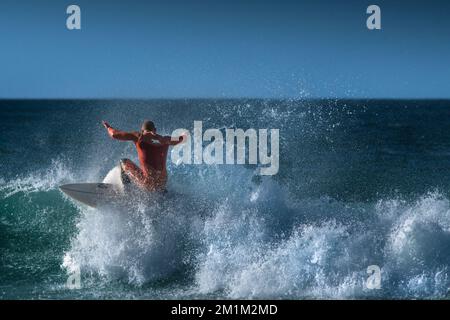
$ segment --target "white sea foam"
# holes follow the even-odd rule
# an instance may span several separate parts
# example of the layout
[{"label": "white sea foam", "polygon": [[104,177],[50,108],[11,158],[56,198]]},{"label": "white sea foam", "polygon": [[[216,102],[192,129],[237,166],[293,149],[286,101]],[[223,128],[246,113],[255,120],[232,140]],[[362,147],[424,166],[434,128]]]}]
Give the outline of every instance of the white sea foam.
[{"label": "white sea foam", "polygon": [[0,188],[3,198],[7,198],[18,193],[22,193],[26,194],[30,193],[53,190],[65,182],[72,181],[74,178],[72,172],[67,167],[62,160],[53,160],[51,165],[48,169],[19,176],[14,179],[5,182],[1,184]]},{"label": "white sea foam", "polygon": [[[196,185],[186,188],[189,176],[174,178],[169,187],[173,190],[184,190],[185,194],[136,200],[125,207],[90,209],[79,207],[80,216],[71,247],[65,254],[61,265],[69,272],[80,267],[84,276],[95,273],[109,280],[117,280],[138,286],[170,278],[179,274],[190,279],[185,288],[190,295],[216,295],[228,298],[347,298],[388,297],[406,298],[445,297],[450,286],[448,249],[450,245],[450,201],[438,192],[427,194],[413,201],[399,199],[381,200],[375,203],[343,203],[327,198],[293,200],[290,194],[272,179],[263,179],[256,183],[252,182],[252,171],[243,168],[230,178],[227,168],[210,167],[190,174],[197,176]],[[4,199],[19,193],[27,194],[52,190],[64,182],[72,182],[73,175],[61,162],[55,161],[51,169],[5,182],[1,189]],[[382,268],[381,290],[370,290],[365,287],[367,266],[377,264]],[[112,180],[118,177],[117,169],[108,175]],[[222,181],[213,188],[213,181]]]},{"label": "white sea foam", "polygon": [[[199,290],[203,293],[224,290],[231,298],[266,297],[309,297],[322,298],[367,297],[381,295],[395,297],[444,297],[450,285],[448,277],[450,234],[449,230],[450,216],[450,208],[449,201],[438,194],[429,194],[411,205],[400,201],[381,201],[375,206],[366,208],[369,214],[381,218],[355,223],[335,222],[327,216],[322,216],[321,220],[297,226],[289,236],[278,242],[263,243],[264,235],[260,235],[263,223],[250,223],[243,218],[233,222],[231,226],[219,222],[230,219],[223,218],[223,212],[206,223],[205,241],[210,246],[201,260],[196,279]],[[381,292],[367,290],[364,285],[367,276],[366,267],[372,264],[379,264],[383,271]],[[333,211],[330,216],[338,216],[345,213],[345,206],[339,211]],[[241,233],[235,231],[241,226]],[[313,208],[308,204],[309,211]]]},{"label": "white sea foam", "polygon": [[[63,266],[69,270],[79,266],[84,274],[95,273],[109,279],[120,280],[137,286],[169,278],[179,273],[191,279],[187,285],[190,296],[215,295],[228,298],[296,298],[445,297],[450,283],[448,275],[450,238],[450,201],[435,191],[412,202],[398,199],[382,200],[375,203],[343,203],[328,198],[293,200],[288,191],[279,186],[273,179],[264,179],[257,183],[252,182],[252,171],[244,168],[234,175],[231,184],[226,169],[212,167],[192,174],[197,176],[196,184],[187,190],[185,182],[191,177],[181,177],[171,182],[171,190],[186,190],[185,194],[133,202],[123,208],[82,209],[77,232],[70,248],[66,253]],[[368,265],[379,265],[382,270],[381,290],[370,290],[365,286]],[[213,180],[222,182],[213,188]]]}]

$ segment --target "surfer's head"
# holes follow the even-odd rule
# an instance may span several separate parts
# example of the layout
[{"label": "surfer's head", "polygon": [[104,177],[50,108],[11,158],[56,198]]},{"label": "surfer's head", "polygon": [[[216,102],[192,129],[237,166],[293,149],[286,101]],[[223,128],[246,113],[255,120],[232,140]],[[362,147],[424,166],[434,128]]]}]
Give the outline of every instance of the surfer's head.
[{"label": "surfer's head", "polygon": [[149,131],[156,132],[156,128],[153,122],[148,120],[145,120],[142,125],[141,130],[144,131]]}]

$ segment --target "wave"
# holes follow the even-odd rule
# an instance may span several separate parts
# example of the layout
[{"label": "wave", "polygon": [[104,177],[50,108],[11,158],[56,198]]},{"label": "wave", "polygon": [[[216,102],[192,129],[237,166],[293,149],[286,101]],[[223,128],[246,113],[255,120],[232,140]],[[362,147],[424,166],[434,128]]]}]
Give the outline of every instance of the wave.
[{"label": "wave", "polygon": [[[442,173],[443,160],[431,151],[448,149],[444,123],[435,124],[444,118],[438,108],[409,109],[408,117],[399,117],[397,102],[362,104],[250,101],[176,101],[160,107],[160,102],[118,102],[110,108],[52,108],[48,113],[37,107],[33,116],[41,125],[35,126],[38,149],[29,147],[34,142],[22,135],[9,148],[23,147],[23,157],[4,158],[0,180],[0,227],[5,247],[0,275],[2,282],[16,286],[19,279],[24,279],[31,297],[93,297],[210,298],[448,298],[450,257],[450,202],[448,196],[448,181]],[[125,129],[133,128],[149,116],[158,124],[160,132],[169,133],[176,127],[188,127],[196,120],[204,120],[206,128],[280,128],[280,173],[273,177],[259,177],[251,166],[232,166],[176,165],[168,161],[170,193],[165,197],[151,196],[145,200],[135,196],[126,206],[89,209],[77,204],[59,192],[58,186],[65,183],[101,181],[107,169],[117,164],[117,159],[136,154],[132,146],[108,141],[100,124],[99,119],[116,119],[118,126]],[[47,284],[64,286],[68,274],[80,267],[82,278],[82,290],[48,293]],[[376,264],[381,268],[381,289],[367,289],[367,267]],[[68,114],[78,130],[76,136],[63,130]],[[401,122],[403,127],[389,125],[392,121]],[[98,102],[101,107],[111,102]]]},{"label": "wave", "polygon": [[[361,209],[361,213],[374,216],[364,221],[357,217],[352,221],[339,220],[339,216],[352,209],[342,205],[339,211],[334,211],[337,204],[327,206],[332,212],[328,215],[318,214],[321,218],[313,222],[296,222],[290,235],[279,241],[262,241],[268,234],[264,230],[264,221],[250,222],[242,218],[234,223],[231,229],[218,222],[224,220],[223,215],[230,214],[225,211],[205,224],[205,241],[210,247],[200,260],[198,272],[196,278],[199,290],[204,293],[223,289],[230,298],[313,298],[422,297],[446,297],[450,283],[448,275],[450,235],[448,227],[450,206],[449,201],[438,194],[430,194],[409,205],[398,200],[380,201],[376,204]],[[382,271],[382,290],[368,290],[365,284],[367,277],[367,266],[379,265]],[[323,212],[321,206],[329,201],[325,199],[306,206],[311,211],[316,205],[319,212]],[[246,233],[237,232],[234,228],[248,229]]]},{"label": "wave", "polygon": [[[71,249],[66,252],[63,266],[70,270],[75,263],[84,273],[101,275],[107,281],[122,281],[140,287],[168,279],[185,283],[186,292],[192,296],[214,296],[230,298],[324,298],[413,297],[428,298],[445,297],[450,284],[448,276],[450,237],[450,201],[438,192],[429,193],[411,202],[399,199],[382,200],[372,203],[345,203],[329,198],[294,200],[287,190],[272,180],[252,181],[253,171],[243,168],[233,179],[239,188],[218,178],[228,175],[219,169],[212,168],[202,171],[191,195],[177,195],[173,198],[151,198],[144,202],[134,202],[125,208],[81,209],[81,218],[78,224],[78,233],[73,240]],[[367,269],[371,264],[381,267],[381,290],[370,290],[366,287]],[[185,180],[172,181],[172,187],[182,189],[186,187],[178,184]],[[211,188],[215,181],[221,181],[219,188]]]}]

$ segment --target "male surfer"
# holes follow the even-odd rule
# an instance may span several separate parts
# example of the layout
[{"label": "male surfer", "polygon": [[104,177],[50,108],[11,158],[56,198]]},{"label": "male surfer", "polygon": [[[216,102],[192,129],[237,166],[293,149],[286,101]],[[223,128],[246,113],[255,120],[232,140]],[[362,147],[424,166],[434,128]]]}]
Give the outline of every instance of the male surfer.
[{"label": "male surfer", "polygon": [[161,136],[156,133],[156,128],[153,122],[147,120],[143,122],[140,132],[126,132],[114,129],[106,121],[102,121],[103,126],[107,129],[109,136],[114,139],[122,141],[133,141],[136,147],[141,168],[128,159],[122,159],[120,162],[122,177],[125,183],[130,180],[143,189],[149,191],[164,191],[167,180],[166,160],[169,146],[176,145],[185,141],[185,136],[180,136],[177,141],[168,136]]}]

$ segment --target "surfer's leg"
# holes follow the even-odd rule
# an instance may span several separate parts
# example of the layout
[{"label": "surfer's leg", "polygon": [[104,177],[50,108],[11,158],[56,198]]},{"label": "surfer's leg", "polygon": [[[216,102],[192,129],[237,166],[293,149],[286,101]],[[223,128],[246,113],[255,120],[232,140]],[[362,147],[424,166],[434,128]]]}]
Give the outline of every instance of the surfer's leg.
[{"label": "surfer's leg", "polygon": [[141,169],[129,159],[121,159],[120,162],[122,179],[124,183],[128,183],[131,181],[130,180],[139,186],[144,186],[146,181],[145,177]]},{"label": "surfer's leg", "polygon": [[120,162],[120,177],[123,184],[126,185],[131,183],[131,181],[129,177],[124,168],[125,168],[126,162],[129,160],[127,159],[121,159]]},{"label": "surfer's leg", "polygon": [[148,191],[164,191],[166,184],[167,180],[167,176],[166,172],[151,170],[144,172],[135,164],[131,160],[127,159],[121,159],[120,163],[122,175],[125,184],[127,180],[132,182],[142,188]]}]

